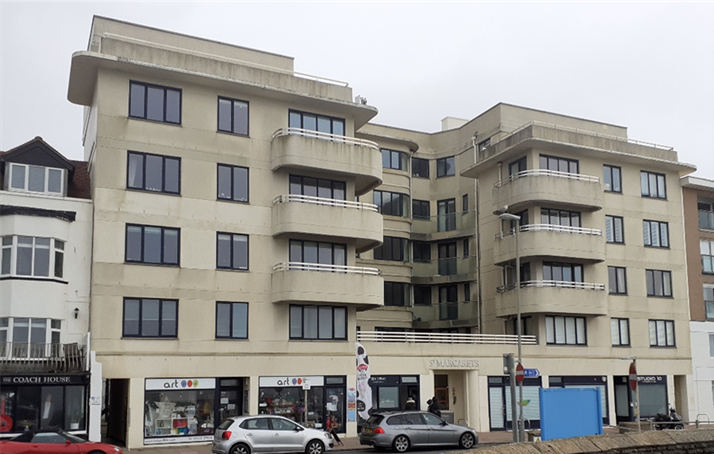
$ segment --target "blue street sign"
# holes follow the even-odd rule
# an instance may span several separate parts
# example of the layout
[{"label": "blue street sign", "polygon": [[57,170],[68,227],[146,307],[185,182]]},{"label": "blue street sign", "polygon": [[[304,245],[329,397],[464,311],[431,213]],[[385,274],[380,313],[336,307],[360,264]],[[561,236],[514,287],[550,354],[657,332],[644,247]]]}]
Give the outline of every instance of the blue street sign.
[{"label": "blue street sign", "polygon": [[528,368],[524,369],[524,378],[536,378],[540,377],[540,373],[538,369],[526,369]]}]

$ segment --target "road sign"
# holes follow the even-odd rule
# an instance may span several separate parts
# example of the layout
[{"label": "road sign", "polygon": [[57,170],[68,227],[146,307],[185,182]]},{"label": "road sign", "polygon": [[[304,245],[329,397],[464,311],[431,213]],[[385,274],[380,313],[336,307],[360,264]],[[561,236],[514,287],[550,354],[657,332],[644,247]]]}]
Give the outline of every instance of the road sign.
[{"label": "road sign", "polygon": [[629,385],[632,391],[634,391],[637,389],[637,385],[638,381],[636,367],[634,361],[630,364],[629,371]]},{"label": "road sign", "polygon": [[540,377],[540,373],[538,369],[524,369],[524,378],[536,378]]},{"label": "road sign", "polygon": [[522,383],[524,378],[524,368],[522,364],[518,363],[516,367],[516,380],[518,383]]}]

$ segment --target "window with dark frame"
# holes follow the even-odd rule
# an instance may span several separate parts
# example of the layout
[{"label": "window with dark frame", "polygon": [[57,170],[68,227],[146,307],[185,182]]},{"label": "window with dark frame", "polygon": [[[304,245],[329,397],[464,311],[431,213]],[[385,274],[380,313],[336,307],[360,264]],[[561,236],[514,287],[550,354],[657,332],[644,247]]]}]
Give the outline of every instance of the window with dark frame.
[{"label": "window with dark frame", "polygon": [[346,340],[347,320],[347,311],[345,307],[322,306],[312,306],[290,305],[290,340]]},{"label": "window with dark frame", "polygon": [[249,169],[245,167],[222,164],[218,164],[217,189],[217,198],[220,200],[228,200],[238,202],[249,202]]},{"label": "window with dark frame", "polygon": [[714,241],[704,239],[700,239],[700,250],[702,265],[702,272],[705,274],[714,274]]},{"label": "window with dark frame", "polygon": [[412,199],[412,219],[430,219],[430,201]]},{"label": "window with dark frame", "polygon": [[[531,316],[522,316],[521,319],[522,330],[521,333],[523,335],[535,335],[533,325],[533,321]],[[512,333],[516,336],[518,332],[517,330],[518,324],[517,318],[512,318]]]},{"label": "window with dark frame", "polygon": [[449,157],[441,158],[436,160],[437,172],[437,178],[453,176],[455,175],[455,159],[454,155]]},{"label": "window with dark frame", "polygon": [[471,298],[471,290],[470,283],[464,283],[463,289],[464,291],[464,300],[465,302],[469,302],[472,301]]},{"label": "window with dark frame", "polygon": [[380,213],[386,215],[404,217],[409,217],[408,207],[409,207],[409,195],[393,192],[373,190],[373,203],[377,206]]},{"label": "window with dark frame", "polygon": [[216,333],[215,335],[217,339],[248,339],[248,303],[242,302],[216,302]]},{"label": "window with dark frame", "polygon": [[574,174],[579,174],[579,164],[578,160],[564,158],[560,157],[544,155],[540,155],[540,168],[555,171]]},{"label": "window with dark frame", "polygon": [[376,260],[401,261],[408,261],[408,246],[409,242],[407,239],[394,237],[384,237],[383,245],[374,249],[373,252],[373,258]]},{"label": "window with dark frame", "polygon": [[289,110],[289,127],[341,136],[345,136],[345,119],[339,118],[293,110]]},{"label": "window with dark frame", "polygon": [[513,177],[520,172],[527,170],[527,160],[525,156],[515,161],[511,162],[508,167],[509,173],[509,177]]},{"label": "window with dark frame", "polygon": [[616,166],[606,165],[603,166],[604,175],[603,179],[604,183],[605,192],[622,193],[621,176],[621,168]]},{"label": "window with dark frame", "polygon": [[668,223],[664,222],[648,220],[643,220],[643,233],[644,245],[650,247],[669,248],[669,240]]},{"label": "window with dark frame", "polygon": [[123,338],[132,337],[177,338],[178,314],[178,300],[143,298],[124,298],[123,309]]},{"label": "window with dark frame", "polygon": [[429,160],[420,158],[412,158],[412,176],[422,178],[429,178]]},{"label": "window with dark frame", "polygon": [[457,275],[457,242],[448,242],[446,243],[440,243],[437,245],[438,257],[438,274],[442,276]]},{"label": "window with dark frame", "polygon": [[440,232],[451,231],[456,230],[456,203],[454,198],[437,201],[437,231]]},{"label": "window with dark frame", "polygon": [[416,241],[412,241],[413,259],[414,262],[431,262],[431,244],[427,242]]},{"label": "window with dark frame", "polygon": [[131,189],[172,194],[180,194],[180,190],[181,180],[180,176],[181,158],[131,151],[128,151],[127,168],[127,188]]},{"label": "window with dark frame", "polygon": [[410,294],[410,287],[408,283],[396,282],[392,282],[384,281],[384,306],[401,307],[409,307]]},{"label": "window with dark frame", "polygon": [[672,288],[671,271],[659,270],[646,270],[646,280],[647,296],[652,297],[672,297]]},{"label": "window with dark frame", "polygon": [[470,243],[469,238],[466,238],[462,240],[462,247],[463,257],[469,257],[470,253]]},{"label": "window with dark frame", "polygon": [[454,320],[458,319],[458,289],[457,285],[443,285],[438,287],[439,305],[439,320]]},{"label": "window with dark frame", "polygon": [[581,218],[581,213],[572,211],[545,208],[541,208],[541,224],[556,225],[570,227],[582,227]]},{"label": "window with dark frame", "polygon": [[296,175],[290,175],[289,180],[289,193],[292,195],[300,195],[312,197],[317,197],[335,200],[346,200],[346,182],[342,181],[332,180]]},{"label": "window with dark frame", "polygon": [[666,179],[664,174],[645,171],[641,171],[641,193],[642,197],[666,199]]},{"label": "window with dark frame", "polygon": [[469,210],[468,198],[468,194],[463,194],[462,197],[462,211],[464,214],[468,212]]},{"label": "window with dark frame", "polygon": [[627,295],[626,274],[626,268],[622,267],[608,266],[608,271],[609,293],[612,294]]},{"label": "window with dark frame", "polygon": [[297,240],[290,240],[290,244],[289,261],[291,262],[315,264],[339,266],[346,266],[347,262],[346,253],[347,255],[347,248],[346,244]]},{"label": "window with dark frame", "polygon": [[675,336],[675,326],[673,320],[657,320],[649,319],[649,327],[650,347],[676,347]]},{"label": "window with dark frame", "polygon": [[606,242],[609,243],[624,244],[624,221],[623,217],[606,215],[605,218],[605,230]]},{"label": "window with dark frame", "polygon": [[579,264],[551,262],[543,262],[543,279],[547,281],[572,282],[576,282],[583,283],[583,266]]},{"label": "window with dark frame", "polygon": [[612,346],[630,346],[629,319],[625,318],[611,318],[611,326]]},{"label": "window with dark frame", "polygon": [[386,149],[381,149],[382,157],[382,167],[388,169],[404,171],[408,171],[408,156],[406,153],[398,151]]},{"label": "window with dark frame", "polygon": [[714,285],[709,285],[705,284],[703,287],[703,299],[705,310],[705,315],[707,320],[711,320],[714,319]]},{"label": "window with dark frame", "polygon": [[545,316],[546,326],[546,344],[551,345],[587,345],[587,334],[586,321],[585,317],[559,316]]},{"label": "window with dark frame", "polygon": [[427,285],[413,285],[414,297],[414,305],[425,306],[431,306],[432,302],[431,287]]},{"label": "window with dark frame", "polygon": [[223,97],[218,97],[218,121],[217,127],[218,131],[248,136],[249,128],[249,102]]},{"label": "window with dark frame", "polygon": [[181,105],[182,91],[179,89],[133,81],[130,81],[129,117],[174,124],[181,124]]},{"label": "window with dark frame", "polygon": [[180,256],[180,229],[166,227],[126,224],[126,239],[125,262],[130,263],[135,263],[179,266]]},{"label": "window with dark frame", "polygon": [[249,239],[248,235],[242,234],[228,233],[218,232],[216,244],[216,265],[217,269],[241,270],[244,271],[249,269]]}]

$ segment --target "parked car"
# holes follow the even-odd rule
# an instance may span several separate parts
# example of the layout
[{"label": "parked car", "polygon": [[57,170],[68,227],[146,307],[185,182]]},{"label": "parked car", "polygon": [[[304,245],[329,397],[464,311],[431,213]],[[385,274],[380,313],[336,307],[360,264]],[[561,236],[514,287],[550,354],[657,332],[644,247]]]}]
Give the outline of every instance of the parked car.
[{"label": "parked car", "polygon": [[222,422],[215,431],[212,452],[216,454],[248,454],[265,452],[278,453],[290,453],[321,454],[334,448],[334,440],[330,434],[321,430],[306,428],[285,417],[273,415],[259,415],[257,416],[241,416],[231,417]]},{"label": "parked car", "polygon": [[84,454],[122,454],[121,448],[113,445],[88,441],[60,430],[46,430],[48,431],[26,432],[14,438],[7,440],[0,440],[0,453],[5,454],[17,454],[21,453],[34,454],[54,454],[61,453]]},{"label": "parked car", "polygon": [[367,445],[379,448],[390,448],[401,453],[412,447],[456,445],[468,450],[478,443],[478,435],[473,428],[448,423],[439,417],[431,413],[420,411],[406,411],[404,412],[383,412],[373,413],[360,432],[359,437],[361,445]]}]

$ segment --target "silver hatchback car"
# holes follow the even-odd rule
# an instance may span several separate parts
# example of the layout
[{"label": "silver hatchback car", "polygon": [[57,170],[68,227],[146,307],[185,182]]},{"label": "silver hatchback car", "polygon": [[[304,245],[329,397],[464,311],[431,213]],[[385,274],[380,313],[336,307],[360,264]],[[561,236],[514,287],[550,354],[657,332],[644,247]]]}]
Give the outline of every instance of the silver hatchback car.
[{"label": "silver hatchback car", "polygon": [[405,452],[411,447],[456,445],[466,449],[473,448],[478,442],[478,436],[473,428],[448,423],[432,413],[420,411],[407,411],[405,412],[391,412],[373,413],[362,429],[359,436],[361,445],[367,445],[379,448],[390,448],[398,452]]},{"label": "silver hatchback car", "polygon": [[290,453],[321,454],[332,449],[334,445],[334,440],[330,434],[321,430],[306,428],[285,417],[272,415],[259,415],[257,416],[240,416],[228,418],[219,425],[215,432],[212,448],[212,452],[216,454],[248,454],[265,452],[278,453]]}]

